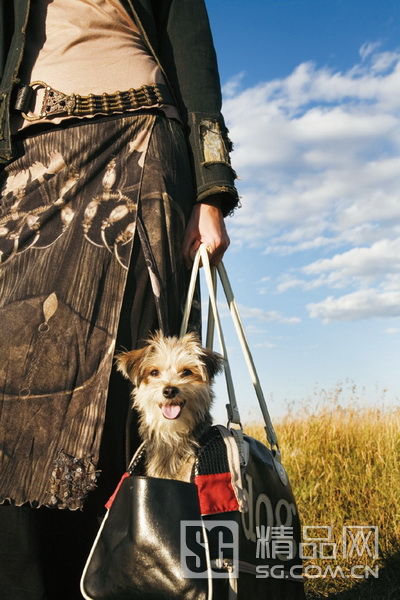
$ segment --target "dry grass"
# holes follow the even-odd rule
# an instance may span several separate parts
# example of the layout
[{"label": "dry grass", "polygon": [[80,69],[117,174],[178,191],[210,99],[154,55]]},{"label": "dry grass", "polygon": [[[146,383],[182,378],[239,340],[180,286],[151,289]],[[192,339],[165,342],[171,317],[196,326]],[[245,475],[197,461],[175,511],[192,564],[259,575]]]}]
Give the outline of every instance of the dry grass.
[{"label": "dry grass", "polygon": [[[342,408],[337,400],[325,405],[314,414],[306,410],[301,418],[290,414],[278,424],[276,428],[281,447],[284,465],[288,472],[297,502],[303,525],[331,525],[335,541],[339,544],[338,558],[331,560],[316,559],[311,563],[320,565],[324,571],[327,564],[338,565],[348,574],[353,564],[367,564],[372,567],[379,565],[379,578],[358,579],[338,577],[325,577],[306,580],[308,599],[327,598],[341,600],[400,600],[400,409],[385,410],[377,408],[363,409],[358,407]],[[368,557],[346,559],[341,556],[342,529],[343,525],[375,525],[379,527],[379,560]],[[263,440],[263,429],[259,426],[247,426],[246,433]]]}]

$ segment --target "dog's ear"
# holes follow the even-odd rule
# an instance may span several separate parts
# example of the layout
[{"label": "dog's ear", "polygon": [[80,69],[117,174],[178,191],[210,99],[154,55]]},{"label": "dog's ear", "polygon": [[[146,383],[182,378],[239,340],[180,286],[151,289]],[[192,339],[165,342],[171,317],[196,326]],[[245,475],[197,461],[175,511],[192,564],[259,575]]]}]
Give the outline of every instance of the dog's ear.
[{"label": "dog's ear", "polygon": [[130,379],[137,386],[140,382],[141,366],[143,359],[147,352],[147,347],[137,349],[121,353],[115,356],[117,368],[127,379]]},{"label": "dog's ear", "polygon": [[201,358],[206,368],[207,374],[210,381],[214,378],[216,374],[222,371],[224,363],[224,359],[222,355],[206,348],[202,348],[202,354]]}]

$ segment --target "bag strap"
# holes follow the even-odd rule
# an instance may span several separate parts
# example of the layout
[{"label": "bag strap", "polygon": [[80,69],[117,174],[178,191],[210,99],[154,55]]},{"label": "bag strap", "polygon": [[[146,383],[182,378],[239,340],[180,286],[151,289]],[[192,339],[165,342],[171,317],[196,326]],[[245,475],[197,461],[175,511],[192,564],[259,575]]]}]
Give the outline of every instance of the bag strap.
[{"label": "bag strap", "polygon": [[[218,273],[222,284],[233,322],[241,347],[251,379],[265,423],[267,439],[272,446],[278,446],[278,440],[270,417],[265,398],[249,346],[239,312],[227,274],[226,270],[222,262],[217,265]],[[212,315],[209,316],[212,320]]]},{"label": "bag strap", "polygon": [[229,422],[239,425],[241,428],[241,423],[239,411],[236,400],[232,376],[228,359],[226,347],[217,306],[211,271],[208,259],[208,253],[204,245],[200,245],[194,260],[187,298],[180,332],[180,336],[184,335],[187,329],[190,310],[192,302],[195,285],[197,278],[200,265],[200,257],[204,267],[207,286],[209,294],[209,298],[220,344],[222,351],[221,353],[224,359],[224,369],[229,401],[229,405],[227,405],[228,417]]},{"label": "bag strap", "polygon": [[228,410],[228,418],[230,422],[241,426],[240,416],[237,404],[229,362],[216,301],[216,270],[220,278],[233,322],[250,375],[264,420],[267,439],[272,448],[279,452],[278,440],[271,420],[265,399],[247,340],[233,293],[225,268],[222,262],[218,265],[217,269],[210,267],[208,253],[204,244],[201,244],[195,256],[188,291],[181,327],[180,336],[184,335],[187,329],[189,316],[201,259],[204,270],[206,283],[209,295],[209,303],[207,333],[207,347],[212,348],[215,326],[224,358],[224,369],[229,401]]}]

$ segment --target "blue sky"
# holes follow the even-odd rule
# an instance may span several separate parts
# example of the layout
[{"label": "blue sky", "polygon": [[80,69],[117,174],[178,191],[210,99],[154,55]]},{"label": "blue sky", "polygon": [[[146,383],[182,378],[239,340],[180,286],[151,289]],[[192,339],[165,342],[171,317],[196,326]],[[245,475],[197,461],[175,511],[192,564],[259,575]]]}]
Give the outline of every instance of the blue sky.
[{"label": "blue sky", "polygon": [[[272,415],[276,418],[284,414],[288,402],[296,412],[306,402],[314,406],[319,399],[341,385],[340,401],[390,405],[398,402],[400,392],[398,363],[400,328],[400,4],[391,0],[207,0],[224,92],[223,111],[236,149],[231,158],[239,176],[238,186],[243,207],[227,221],[232,243],[225,261],[239,305]],[[255,420],[257,414],[239,348],[224,316],[233,369],[236,379],[239,403],[243,408],[243,420]],[[216,417],[222,418],[222,383],[218,381]]]}]

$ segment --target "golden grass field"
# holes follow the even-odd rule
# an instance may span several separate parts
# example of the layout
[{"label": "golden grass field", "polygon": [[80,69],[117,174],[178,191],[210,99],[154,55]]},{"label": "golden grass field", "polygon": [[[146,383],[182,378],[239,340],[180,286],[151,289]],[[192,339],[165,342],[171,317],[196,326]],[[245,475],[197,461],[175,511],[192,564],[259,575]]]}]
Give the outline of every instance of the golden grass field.
[{"label": "golden grass field", "polygon": [[[316,559],[311,562],[320,566],[324,574],[328,563],[331,567],[340,566],[345,575],[349,575],[353,565],[366,564],[373,569],[379,568],[379,576],[360,579],[349,577],[327,577],[306,578],[307,599],[312,600],[327,598],[338,600],[400,600],[400,409],[362,408],[358,407],[344,408],[335,399],[313,413],[304,409],[302,416],[295,416],[291,413],[277,424],[276,429],[282,453],[282,461],[289,475],[303,525],[331,525],[334,538],[341,550],[342,527],[346,525],[379,526],[379,560],[366,556],[344,559],[339,551],[336,559]],[[265,442],[263,427],[250,425],[244,428],[248,434]]]}]

